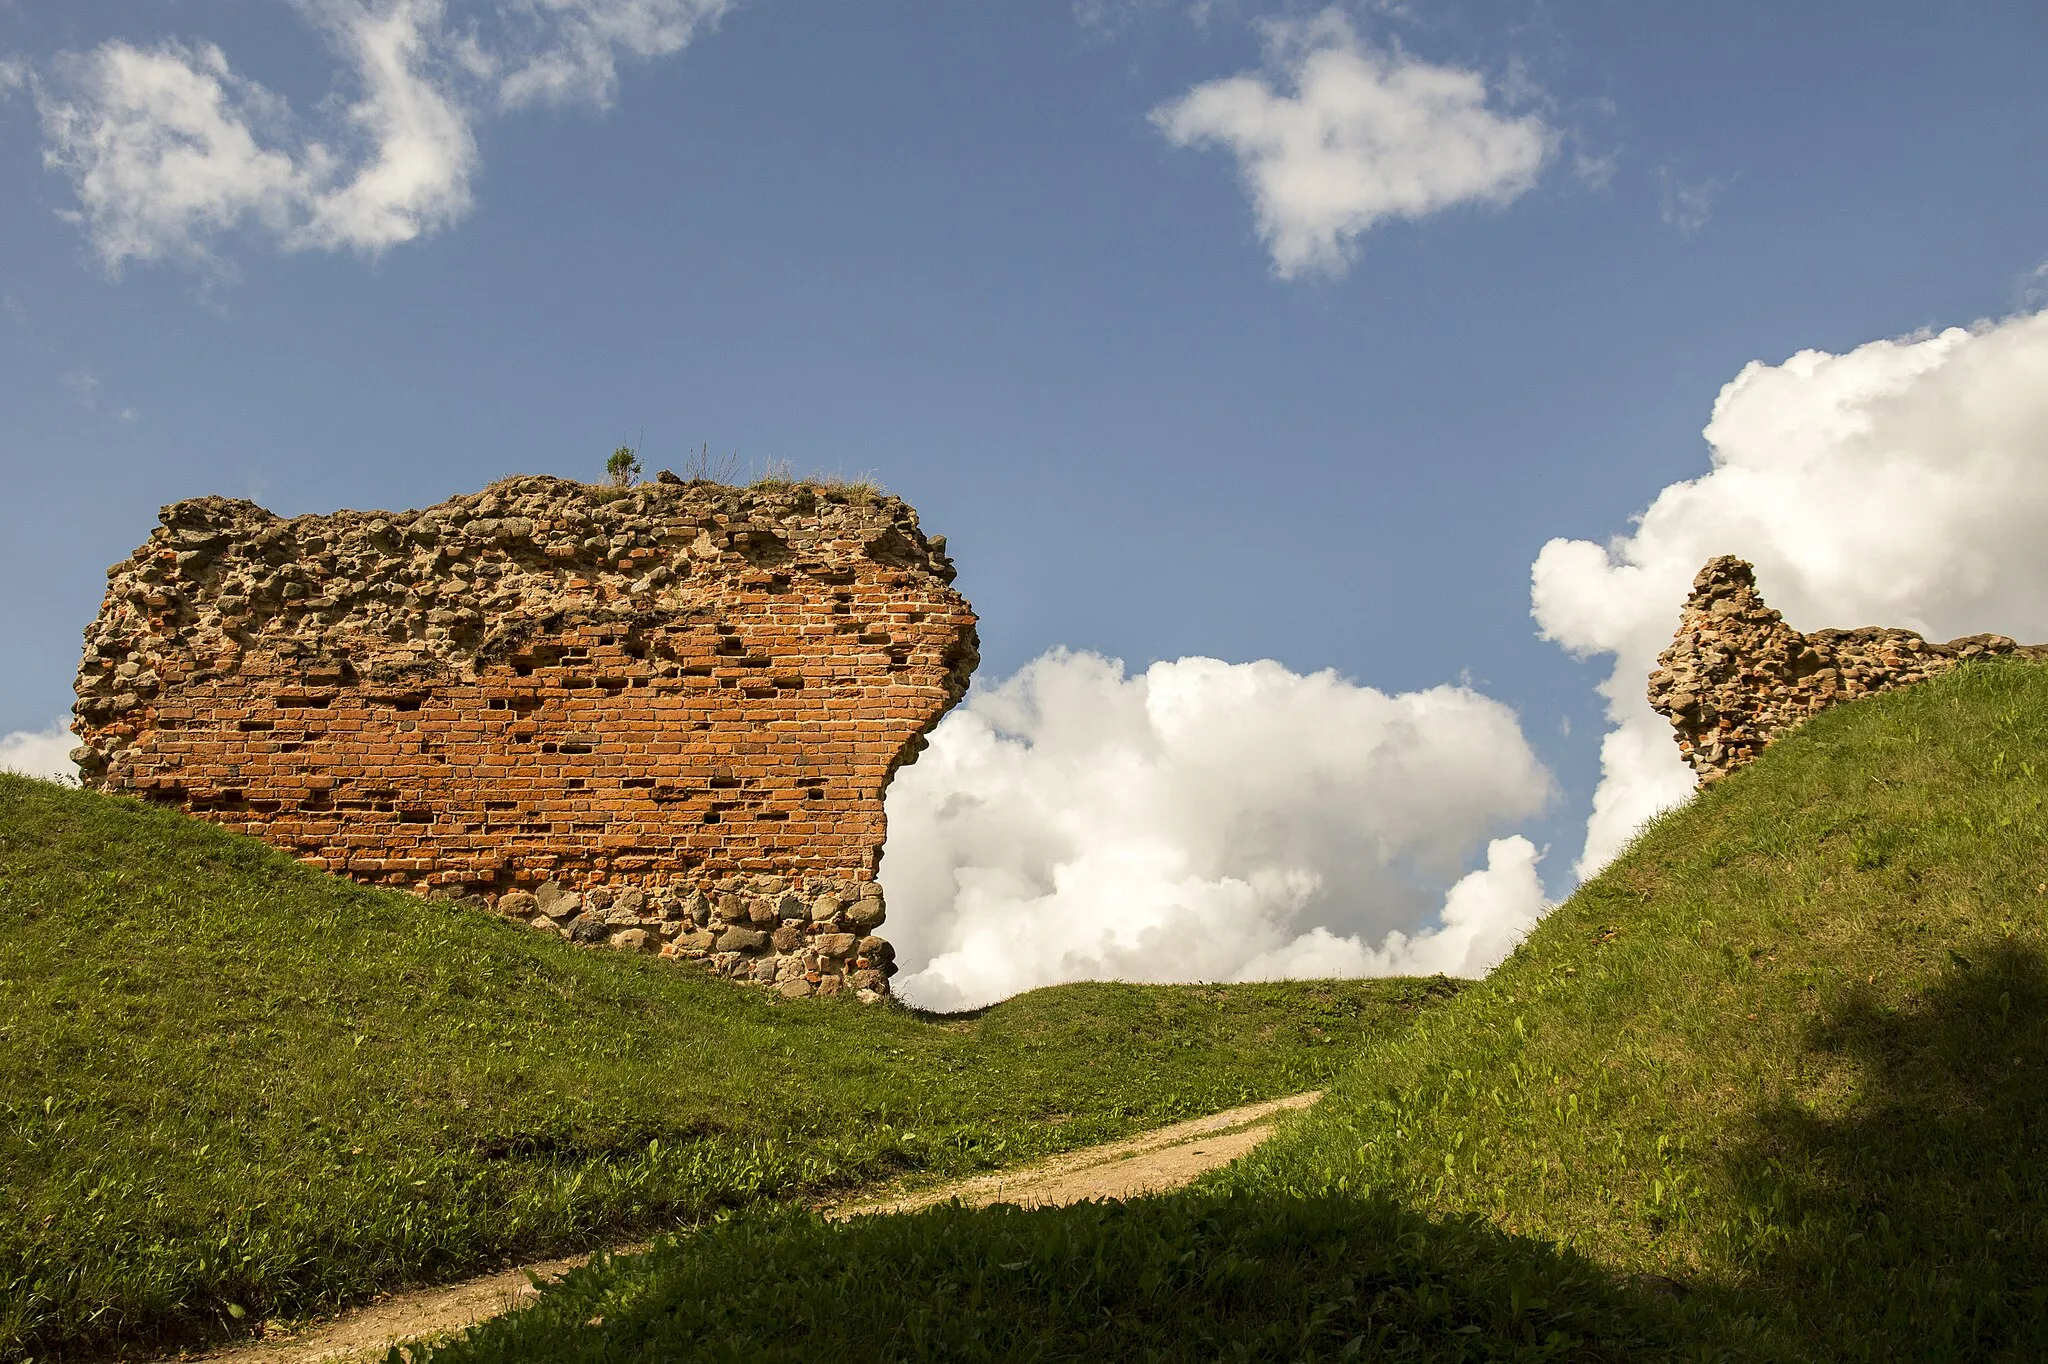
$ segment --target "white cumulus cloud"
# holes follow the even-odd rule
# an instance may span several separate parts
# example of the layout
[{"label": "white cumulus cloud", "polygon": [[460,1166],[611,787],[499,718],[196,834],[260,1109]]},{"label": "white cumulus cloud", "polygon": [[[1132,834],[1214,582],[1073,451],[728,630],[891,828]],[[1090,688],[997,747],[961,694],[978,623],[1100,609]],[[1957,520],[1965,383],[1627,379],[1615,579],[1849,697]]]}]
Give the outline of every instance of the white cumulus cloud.
[{"label": "white cumulus cloud", "polygon": [[1477,71],[1434,64],[1368,46],[1334,8],[1306,21],[1278,21],[1268,24],[1268,71],[1206,82],[1152,111],[1152,122],[1177,146],[1219,146],[1234,153],[1277,275],[1345,272],[1359,236],[1389,217],[1420,218],[1460,203],[1507,203],[1533,187],[1559,136],[1535,113],[1513,118],[1491,109],[1486,81]]},{"label": "white cumulus cloud", "polygon": [[0,736],[0,770],[53,780],[74,781],[78,771],[68,755],[77,742],[61,721],[42,731],[15,731]]},{"label": "white cumulus cloud", "polygon": [[445,227],[468,211],[478,155],[475,127],[483,112],[539,101],[607,103],[615,89],[619,54],[648,59],[673,53],[724,12],[731,0],[506,0],[473,22],[451,25],[444,0],[295,0],[294,6],[341,61],[341,98],[323,102],[308,118],[261,84],[235,72],[218,45],[166,40],[146,47],[115,39],[84,53],[63,54],[28,78],[42,120],[45,165],[69,179],[79,200],[74,214],[110,270],[134,260],[208,260],[217,237],[254,227],[286,248],[377,252]]},{"label": "white cumulus cloud", "polygon": [[252,219],[282,235],[295,227],[295,206],[307,197],[303,171],[291,155],[260,143],[256,129],[277,120],[282,109],[268,91],[234,76],[218,47],[167,43],[151,51],[112,41],[83,56],[59,60],[56,86],[38,81],[37,99],[45,133],[45,164],[70,177],[80,202],[78,213],[101,257],[112,267],[126,260],[198,255],[203,239]]},{"label": "white cumulus cloud", "polygon": [[[1060,651],[1039,658],[1006,682],[976,691],[935,730],[929,750],[896,777],[887,798],[890,833],[882,869],[904,998],[928,1008],[969,1008],[1043,984],[1080,979],[1178,981],[1429,972],[1480,974],[1507,952],[1544,908],[1534,847],[1521,837],[1488,838],[1542,808],[1552,785],[1508,707],[1459,686],[1389,696],[1326,671],[1303,677],[1272,661],[1233,665],[1200,657],[1160,663],[1135,676],[1101,656]],[[1484,849],[1486,866],[1459,876]]]},{"label": "white cumulus cloud", "polygon": [[1868,344],[1841,355],[1806,350],[1779,364],[1750,363],[1721,391],[1704,432],[1712,458],[1709,473],[1663,489],[1630,531],[1607,544],[1557,538],[1543,548],[1533,568],[1533,612],[1545,636],[1582,655],[1611,654],[1613,669],[1601,687],[1613,726],[1602,744],[1602,773],[1579,871],[1588,875],[1613,857],[1643,820],[1693,789],[1666,722],[1649,709],[1644,692],[1656,656],[1669,642],[1692,578],[1710,556],[1730,552],[1755,562],[1764,598],[1800,630],[1877,624],[1912,628],[1938,640],[1985,631],[2048,642],[2048,369],[2048,312]]}]

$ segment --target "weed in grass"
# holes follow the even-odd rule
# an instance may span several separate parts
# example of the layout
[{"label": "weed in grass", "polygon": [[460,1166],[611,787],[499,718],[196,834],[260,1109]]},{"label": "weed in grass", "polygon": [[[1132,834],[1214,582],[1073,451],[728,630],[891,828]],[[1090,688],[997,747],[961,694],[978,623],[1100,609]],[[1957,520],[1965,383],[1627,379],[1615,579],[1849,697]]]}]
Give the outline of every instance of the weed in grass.
[{"label": "weed in grass", "polygon": [[858,506],[868,506],[884,493],[883,485],[871,474],[849,476],[821,471],[798,477],[789,461],[771,461],[756,478],[747,485],[752,490],[775,493],[803,490],[821,494],[829,500],[845,502]]},{"label": "weed in grass", "polygon": [[885,493],[885,488],[872,472],[865,472],[851,476],[837,473],[822,472],[812,475],[808,481],[828,497],[843,500],[857,506],[867,506]]},{"label": "weed in grass", "polygon": [[[758,467],[760,471],[743,483],[747,490],[772,494],[809,493],[857,506],[868,506],[887,491],[871,471],[852,476],[831,472],[818,472],[799,476],[788,460],[771,460]],[[677,477],[687,484],[740,485],[743,462],[736,451],[712,457],[707,443],[687,455]]]},{"label": "weed in grass", "polygon": [[746,485],[753,490],[772,493],[788,491],[798,486],[799,482],[793,472],[793,467],[788,460],[771,460],[762,465],[760,473]]},{"label": "weed in grass", "polygon": [[679,476],[687,483],[707,483],[730,485],[736,481],[740,468],[740,459],[737,452],[729,452],[715,457],[710,455],[708,443],[703,443],[699,450],[688,455]]}]

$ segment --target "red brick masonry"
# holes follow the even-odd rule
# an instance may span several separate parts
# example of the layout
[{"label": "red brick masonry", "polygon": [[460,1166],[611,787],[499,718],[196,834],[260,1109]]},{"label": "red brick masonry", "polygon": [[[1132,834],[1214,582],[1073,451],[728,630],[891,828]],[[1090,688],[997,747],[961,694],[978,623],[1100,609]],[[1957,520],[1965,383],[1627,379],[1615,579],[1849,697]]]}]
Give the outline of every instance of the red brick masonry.
[{"label": "red brick masonry", "polygon": [[808,484],[749,489],[665,481],[624,491],[524,476],[416,513],[345,512],[284,520],[248,502],[204,497],[164,508],[161,528],[113,570],[77,676],[77,757],[90,785],[176,805],[360,880],[467,898],[581,941],[702,959],[722,973],[798,993],[884,990],[892,964],[874,875],[884,835],[883,789],[965,687],[977,659],[975,621],[943,550],[900,499]]}]

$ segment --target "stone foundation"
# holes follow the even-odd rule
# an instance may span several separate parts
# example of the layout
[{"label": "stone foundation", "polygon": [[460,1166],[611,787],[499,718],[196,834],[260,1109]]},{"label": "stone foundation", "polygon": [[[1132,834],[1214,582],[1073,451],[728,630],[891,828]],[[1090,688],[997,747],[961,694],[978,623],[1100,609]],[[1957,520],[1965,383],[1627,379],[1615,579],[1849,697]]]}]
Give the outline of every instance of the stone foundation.
[{"label": "stone foundation", "polygon": [[796,883],[782,876],[737,874],[722,878],[703,890],[603,885],[579,892],[551,879],[533,891],[515,890],[475,901],[480,906],[576,943],[700,962],[719,975],[745,983],[772,986],[785,996],[834,995],[850,989],[868,1000],[886,992],[894,966],[894,947],[874,933],[886,916],[881,889],[873,880],[812,878]]}]

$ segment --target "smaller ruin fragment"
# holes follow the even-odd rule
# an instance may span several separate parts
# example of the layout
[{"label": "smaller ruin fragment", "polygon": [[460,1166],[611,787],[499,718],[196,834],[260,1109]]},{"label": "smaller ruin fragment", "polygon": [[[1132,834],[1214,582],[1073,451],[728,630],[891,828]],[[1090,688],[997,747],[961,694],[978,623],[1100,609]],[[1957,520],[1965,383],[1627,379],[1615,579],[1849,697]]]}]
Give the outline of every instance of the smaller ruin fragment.
[{"label": "smaller ruin fragment", "polygon": [[1757,594],[1753,565],[1732,555],[1712,558],[1696,577],[1673,642],[1661,655],[1648,683],[1649,704],[1673,724],[1681,754],[1706,784],[1752,761],[1772,740],[1810,716],[1838,702],[1926,680],[1971,659],[2010,655],[2048,659],[2048,646],[2021,646],[2003,635],[1979,634],[1937,645],[1910,630],[1874,627],[1830,629],[1804,634],[1791,628]]},{"label": "smaller ruin fragment", "polygon": [[422,511],[279,517],[247,501],[208,497],[168,506],[146,543],[113,569],[78,672],[74,754],[89,786],[179,807],[360,881],[471,901],[577,942],[683,958],[784,994],[885,993],[893,964],[878,882],[885,785],[964,691],[977,657],[974,613],[956,590],[943,537],[926,537],[909,505],[871,490],[787,483],[744,489],[664,478],[630,490],[522,476]]}]

